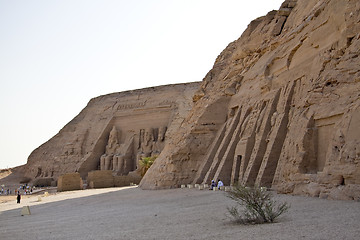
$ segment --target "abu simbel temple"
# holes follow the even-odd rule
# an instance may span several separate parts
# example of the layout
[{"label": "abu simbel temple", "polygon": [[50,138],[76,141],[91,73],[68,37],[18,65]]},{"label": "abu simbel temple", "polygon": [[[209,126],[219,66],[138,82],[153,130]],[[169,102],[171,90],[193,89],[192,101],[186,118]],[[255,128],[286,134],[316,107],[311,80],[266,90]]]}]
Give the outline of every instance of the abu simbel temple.
[{"label": "abu simbel temple", "polygon": [[[221,179],[226,186],[238,183],[251,186],[255,185],[268,187],[279,192],[335,199],[360,199],[360,0],[285,0],[278,11],[273,11],[250,22],[240,38],[231,43],[219,54],[212,68],[200,82],[161,86],[110,94],[91,99],[86,107],[52,138],[33,151],[23,169],[25,176],[33,181],[41,179],[51,179],[64,189],[72,180],[71,176],[78,176],[91,187],[119,186],[127,181],[138,183],[142,189],[155,189],[174,188],[184,184],[210,183],[212,179]],[[153,164],[143,177],[139,174],[139,159],[157,156]]]}]

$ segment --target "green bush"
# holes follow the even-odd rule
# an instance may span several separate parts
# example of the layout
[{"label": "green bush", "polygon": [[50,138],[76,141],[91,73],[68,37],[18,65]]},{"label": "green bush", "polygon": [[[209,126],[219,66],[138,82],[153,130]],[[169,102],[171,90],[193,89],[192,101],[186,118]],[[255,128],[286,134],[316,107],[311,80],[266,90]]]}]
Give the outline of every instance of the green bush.
[{"label": "green bush", "polygon": [[285,202],[286,203],[278,203],[272,199],[272,194],[264,188],[256,187],[247,187],[240,185],[235,185],[227,194],[228,197],[236,201],[240,206],[245,207],[243,212],[238,211],[237,207],[227,208],[232,218],[237,222],[243,224],[248,224],[250,223],[255,224],[266,223],[270,223],[274,222],[277,217],[284,213],[289,209],[289,205]]},{"label": "green bush", "polygon": [[142,157],[139,161],[140,168],[140,172],[142,177],[145,175],[147,171],[151,166],[154,162],[156,160],[157,156],[155,155],[156,156],[146,157]]}]

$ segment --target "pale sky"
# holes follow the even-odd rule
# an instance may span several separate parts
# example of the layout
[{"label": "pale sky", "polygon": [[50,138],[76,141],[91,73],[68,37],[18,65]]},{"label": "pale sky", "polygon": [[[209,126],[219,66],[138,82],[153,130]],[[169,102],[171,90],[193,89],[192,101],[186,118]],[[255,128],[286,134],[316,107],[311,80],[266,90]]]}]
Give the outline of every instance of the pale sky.
[{"label": "pale sky", "polygon": [[185,0],[93,0],[0,0],[0,151],[0,168],[14,167],[25,164],[31,152],[56,134],[84,108],[90,99],[104,94],[167,84],[201,81],[212,66],[216,58],[225,47],[240,36],[251,20],[264,15],[271,10],[278,10],[283,0]]}]

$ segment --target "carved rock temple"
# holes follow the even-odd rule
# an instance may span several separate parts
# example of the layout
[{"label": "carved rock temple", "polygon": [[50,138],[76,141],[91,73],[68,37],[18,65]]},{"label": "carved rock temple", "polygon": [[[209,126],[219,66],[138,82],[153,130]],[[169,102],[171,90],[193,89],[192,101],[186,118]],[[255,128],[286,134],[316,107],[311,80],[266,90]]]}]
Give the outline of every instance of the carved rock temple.
[{"label": "carved rock temple", "polygon": [[199,83],[182,84],[163,86],[111,94],[92,99],[84,110],[70,122],[53,138],[32,152],[26,165],[27,176],[33,178],[56,178],[65,173],[78,172],[84,180],[90,171],[99,170],[112,170],[115,175],[127,175],[138,168],[138,160],[142,157],[159,156],[167,141],[167,136],[178,129],[185,116],[192,107],[192,96],[198,88]]},{"label": "carved rock temple", "polygon": [[239,39],[229,44],[217,58],[213,67],[200,83],[194,83],[164,86],[112,94],[91,99],[87,107],[55,136],[32,153],[25,167],[26,175],[34,179],[42,177],[56,177],[69,172],[78,172],[84,180],[88,173],[95,170],[109,171],[118,176],[125,176],[136,172],[138,161],[143,156],[159,156],[141,181],[140,186],[144,189],[174,188],[184,184],[208,183],[213,179],[220,179],[227,185],[238,183],[265,186],[283,193],[299,194],[334,199],[360,200],[360,2],[356,0],[285,0],[278,11],[273,11],[252,21]]},{"label": "carved rock temple", "polygon": [[170,143],[144,177],[140,186],[147,189],[167,188],[181,184],[191,184],[209,183],[213,179],[220,179],[227,185],[238,182],[243,184],[266,186],[281,192],[337,199],[360,199],[360,60],[360,2],[353,0],[346,1],[328,0],[313,1],[297,0],[286,0],[278,11],[271,11],[265,16],[253,20],[239,39],[229,44],[217,58],[213,67],[203,79],[201,86],[194,96],[194,107],[184,121],[182,128],[173,138],[178,141]]}]

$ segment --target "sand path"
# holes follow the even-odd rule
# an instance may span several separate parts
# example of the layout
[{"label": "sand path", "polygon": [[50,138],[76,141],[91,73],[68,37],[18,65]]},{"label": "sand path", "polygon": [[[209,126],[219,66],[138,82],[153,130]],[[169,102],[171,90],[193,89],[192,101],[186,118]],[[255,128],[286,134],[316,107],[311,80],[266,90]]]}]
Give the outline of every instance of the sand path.
[{"label": "sand path", "polygon": [[[226,197],[223,192],[215,192],[206,190],[184,189],[149,191],[136,188],[109,188],[59,193],[42,198],[42,202],[37,202],[38,196],[25,197],[19,207],[14,201],[0,204],[0,239],[148,239],[270,239],[359,239],[360,233],[360,203],[351,201],[337,201],[297,196],[281,195],[274,195],[277,200],[290,202],[291,208],[277,223],[258,225],[237,225],[231,222],[226,216],[227,212],[226,207],[234,205],[234,202]],[[20,216],[21,206],[30,205],[31,215]]]}]

